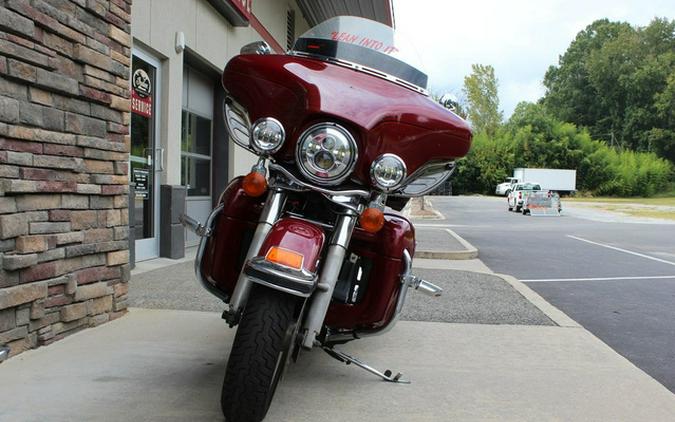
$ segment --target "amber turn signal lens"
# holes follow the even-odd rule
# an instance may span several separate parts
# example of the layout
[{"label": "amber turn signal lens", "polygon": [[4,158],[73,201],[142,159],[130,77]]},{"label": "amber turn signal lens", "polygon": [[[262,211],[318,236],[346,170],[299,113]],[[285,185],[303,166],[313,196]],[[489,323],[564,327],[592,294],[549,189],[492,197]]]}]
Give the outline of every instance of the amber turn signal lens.
[{"label": "amber turn signal lens", "polygon": [[265,193],[267,189],[267,181],[265,177],[262,173],[252,172],[245,176],[243,181],[242,186],[245,192],[249,196],[254,197],[258,197]]},{"label": "amber turn signal lens", "polygon": [[362,213],[359,219],[360,226],[366,231],[371,233],[375,233],[382,229],[385,221],[384,216],[384,212],[377,208],[366,208]]},{"label": "amber turn signal lens", "polygon": [[267,253],[265,260],[272,262],[288,267],[295,269],[300,270],[302,267],[304,256],[299,253],[277,247],[271,247]]}]

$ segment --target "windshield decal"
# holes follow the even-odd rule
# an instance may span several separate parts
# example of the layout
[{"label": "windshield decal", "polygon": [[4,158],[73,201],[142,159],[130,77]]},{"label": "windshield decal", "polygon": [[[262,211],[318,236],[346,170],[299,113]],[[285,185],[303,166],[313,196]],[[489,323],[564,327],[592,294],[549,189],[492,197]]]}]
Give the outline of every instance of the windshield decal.
[{"label": "windshield decal", "polygon": [[331,39],[335,41],[344,42],[352,44],[356,44],[365,47],[387,54],[391,54],[399,51],[399,49],[392,45],[387,45],[383,42],[378,40],[342,31],[342,32],[333,31],[331,34]]}]

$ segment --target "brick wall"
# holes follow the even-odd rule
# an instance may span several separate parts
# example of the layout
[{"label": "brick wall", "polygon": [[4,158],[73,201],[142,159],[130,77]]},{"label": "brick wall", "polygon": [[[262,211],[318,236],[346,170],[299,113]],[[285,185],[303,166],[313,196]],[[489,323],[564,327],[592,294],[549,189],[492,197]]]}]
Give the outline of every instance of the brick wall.
[{"label": "brick wall", "polygon": [[129,139],[130,7],[131,0],[0,0],[0,347],[9,345],[11,356],[27,349],[47,344],[84,328],[97,325],[118,317],[125,312],[129,274],[128,255],[128,163]]}]

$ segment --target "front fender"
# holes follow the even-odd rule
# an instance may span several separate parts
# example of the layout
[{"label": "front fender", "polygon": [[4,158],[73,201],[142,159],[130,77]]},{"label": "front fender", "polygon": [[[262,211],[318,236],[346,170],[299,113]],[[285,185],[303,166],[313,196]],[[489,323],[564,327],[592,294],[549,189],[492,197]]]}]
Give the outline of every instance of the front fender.
[{"label": "front fender", "polygon": [[[244,271],[251,281],[298,296],[307,297],[315,290],[318,278],[317,273],[318,265],[325,240],[325,234],[319,227],[309,222],[294,218],[283,218],[276,222],[267,236],[257,256],[253,258],[247,263]],[[294,258],[293,262],[284,262],[277,257],[278,252]]]}]

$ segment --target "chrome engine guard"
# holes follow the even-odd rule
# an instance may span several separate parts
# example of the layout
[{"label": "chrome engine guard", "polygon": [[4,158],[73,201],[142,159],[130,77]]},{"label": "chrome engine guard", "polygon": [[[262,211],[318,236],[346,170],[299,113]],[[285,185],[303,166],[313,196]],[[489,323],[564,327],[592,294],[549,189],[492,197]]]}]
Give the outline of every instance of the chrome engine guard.
[{"label": "chrome engine guard", "polygon": [[194,268],[196,277],[200,284],[210,293],[222,300],[223,302],[228,303],[230,297],[218,289],[204,277],[201,271],[201,265],[206,248],[207,241],[213,232],[213,226],[219,214],[225,207],[221,204],[212,210],[205,224],[203,225],[189,216],[183,214],[178,218],[182,225],[192,231],[200,237],[200,240],[195,261]]}]

